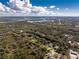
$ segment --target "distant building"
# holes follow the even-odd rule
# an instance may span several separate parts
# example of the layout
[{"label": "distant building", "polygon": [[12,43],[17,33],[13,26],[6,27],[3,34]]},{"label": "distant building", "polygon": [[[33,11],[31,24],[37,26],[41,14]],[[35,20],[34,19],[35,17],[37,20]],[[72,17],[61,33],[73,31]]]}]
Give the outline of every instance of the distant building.
[{"label": "distant building", "polygon": [[75,27],[79,27],[79,25],[75,25]]},{"label": "distant building", "polygon": [[57,20],[60,22],[57,24],[61,25],[61,19]]},{"label": "distant building", "polygon": [[70,59],[79,59],[79,55],[78,52],[76,52],[72,50],[70,50]]}]

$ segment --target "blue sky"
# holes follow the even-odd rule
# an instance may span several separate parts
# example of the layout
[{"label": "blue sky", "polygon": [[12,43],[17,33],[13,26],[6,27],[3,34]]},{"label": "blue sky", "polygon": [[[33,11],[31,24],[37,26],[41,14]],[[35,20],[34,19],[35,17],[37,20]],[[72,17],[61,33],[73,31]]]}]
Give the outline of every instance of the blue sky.
[{"label": "blue sky", "polygon": [[[67,8],[65,7],[70,8],[79,8],[78,5],[79,7],[79,0],[31,0],[31,3],[34,5],[41,6],[45,6],[56,5],[58,7],[63,8]],[[7,1],[9,0],[0,0],[0,2],[5,3],[3,4],[7,4]]]},{"label": "blue sky", "polygon": [[[31,0],[32,5],[35,6],[44,6],[48,7],[52,5],[58,7],[56,8],[60,8],[60,11],[64,11],[65,8],[68,8],[70,10],[67,12],[74,12],[79,13],[79,0]],[[1,2],[6,5],[7,5],[8,0],[0,0],[0,2]]]}]

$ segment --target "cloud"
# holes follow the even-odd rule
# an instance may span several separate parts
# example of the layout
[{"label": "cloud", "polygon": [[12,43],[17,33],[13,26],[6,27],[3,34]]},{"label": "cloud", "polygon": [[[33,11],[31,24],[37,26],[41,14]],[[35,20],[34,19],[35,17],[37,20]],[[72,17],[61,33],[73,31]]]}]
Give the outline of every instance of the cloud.
[{"label": "cloud", "polygon": [[35,16],[33,15],[38,16],[49,16],[57,14],[52,10],[51,11],[51,7],[52,9],[56,7],[57,6],[50,6],[48,9],[48,7],[34,6],[33,7],[30,3],[29,7],[25,7],[23,6],[23,2],[19,1],[18,1],[16,6],[13,6],[14,4],[12,6],[11,2],[9,7],[5,6],[1,3],[0,4],[0,10],[4,12],[3,16],[4,14],[7,15],[4,13],[8,12],[6,13],[10,15],[16,15],[14,16],[21,15],[19,16],[28,15]]},{"label": "cloud", "polygon": [[2,3],[0,3],[0,11],[5,11],[5,10]]},{"label": "cloud", "polygon": [[50,6],[50,8],[55,8],[57,6]]},{"label": "cloud", "polygon": [[1,3],[0,4],[0,11],[3,12],[7,12],[5,13],[9,12],[8,13],[14,12],[16,11],[6,6]]},{"label": "cloud", "polygon": [[[68,8],[64,8],[64,10],[63,10],[58,7],[54,5],[47,7],[43,6],[45,7],[41,6],[32,6],[32,4],[28,3],[30,4],[26,5],[25,6],[24,1],[18,0],[16,0],[16,3],[14,2],[8,2],[9,7],[8,5],[8,7],[4,5],[1,3],[0,4],[0,16],[70,16],[68,15],[74,16],[72,15],[76,16],[79,15],[78,13],[75,13],[71,12],[70,14],[70,9]],[[14,1],[15,1],[15,0],[14,0]]]},{"label": "cloud", "polygon": [[68,9],[70,8],[65,8],[66,11],[70,10]]},{"label": "cloud", "polygon": [[42,7],[40,7],[34,6],[32,9],[32,11],[40,12],[45,11],[46,8]]},{"label": "cloud", "polygon": [[55,12],[51,10],[46,7],[47,8],[41,7],[36,7],[38,6],[35,7],[31,10],[37,12],[37,15],[40,16],[49,16],[57,14]]},{"label": "cloud", "polygon": [[54,16],[58,14],[52,10],[55,8],[58,10],[60,9],[55,7],[57,6],[53,6],[53,5],[48,7],[36,6],[31,6],[33,5],[29,3],[27,6],[25,6],[23,1],[18,0],[16,3],[12,2],[7,3],[9,4],[9,7],[6,6],[1,3],[0,4],[0,11],[4,11],[1,13],[1,16],[3,12],[3,15],[6,15],[7,17],[7,13],[10,17],[10,15],[13,16],[20,16],[18,15],[22,16],[26,15],[24,16],[30,16],[28,15],[33,16]]},{"label": "cloud", "polygon": [[55,8],[58,10],[60,10],[60,8]]}]

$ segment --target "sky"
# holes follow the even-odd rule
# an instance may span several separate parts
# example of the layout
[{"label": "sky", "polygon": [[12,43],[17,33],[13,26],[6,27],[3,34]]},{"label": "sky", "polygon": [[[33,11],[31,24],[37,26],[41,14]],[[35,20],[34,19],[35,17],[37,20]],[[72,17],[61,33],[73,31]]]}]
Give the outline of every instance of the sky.
[{"label": "sky", "polygon": [[66,8],[69,8],[71,10],[69,11],[75,12],[79,12],[79,0],[32,0],[32,4],[34,5],[41,6],[49,6],[54,5],[59,8],[61,9],[59,10],[62,10]]},{"label": "sky", "polygon": [[[31,0],[31,4],[34,6],[38,6],[36,7],[40,6],[41,7],[45,7],[49,8],[51,6],[55,6],[52,10],[56,12],[57,14],[57,12],[60,13],[62,12],[64,15],[64,13],[72,15],[70,14],[73,14],[79,16],[79,0]],[[7,6],[7,4],[8,0],[0,0],[1,3]]]}]

